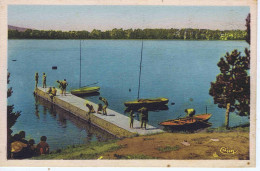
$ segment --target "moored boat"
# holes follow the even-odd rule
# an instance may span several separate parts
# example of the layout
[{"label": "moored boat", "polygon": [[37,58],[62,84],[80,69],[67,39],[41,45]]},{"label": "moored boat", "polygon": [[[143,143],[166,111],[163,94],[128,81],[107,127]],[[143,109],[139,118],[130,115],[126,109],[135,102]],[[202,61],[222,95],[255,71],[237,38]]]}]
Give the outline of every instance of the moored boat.
[{"label": "moored boat", "polygon": [[167,128],[176,129],[180,129],[199,128],[207,126],[211,126],[211,123],[206,122],[210,119],[210,118],[212,114],[199,114],[201,115],[196,115],[192,117],[187,117],[183,118],[175,119],[164,121],[158,124]]},{"label": "moored boat", "polygon": [[76,95],[84,95],[94,93],[99,91],[100,89],[100,87],[80,87],[82,88],[72,90],[71,93],[71,94]]},{"label": "moored boat", "polygon": [[169,99],[165,98],[151,98],[147,99],[140,99],[132,101],[126,102],[124,103],[126,107],[144,107],[155,106],[166,105],[168,103]]}]

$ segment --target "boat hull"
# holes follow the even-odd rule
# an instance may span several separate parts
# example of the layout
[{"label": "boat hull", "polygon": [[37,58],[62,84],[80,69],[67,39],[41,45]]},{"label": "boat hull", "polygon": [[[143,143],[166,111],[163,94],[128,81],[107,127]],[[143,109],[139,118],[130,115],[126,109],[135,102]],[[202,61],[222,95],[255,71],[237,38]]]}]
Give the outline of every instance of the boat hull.
[{"label": "boat hull", "polygon": [[211,114],[199,114],[201,115],[196,115],[192,117],[181,118],[177,119],[169,120],[159,123],[159,125],[161,125],[165,127],[167,129],[182,130],[186,130],[190,129],[195,130],[193,129],[198,129],[211,126],[211,123],[207,122],[210,118],[213,115]]},{"label": "boat hull", "polygon": [[100,87],[83,87],[81,88],[72,90],[71,93],[71,94],[76,95],[82,95],[80,96],[85,95],[95,93],[99,91],[100,89]]},{"label": "boat hull", "polygon": [[127,107],[137,108],[144,107],[159,106],[165,105],[167,104],[169,100],[166,98],[152,98],[150,99],[141,99],[133,101],[126,102],[123,104]]}]

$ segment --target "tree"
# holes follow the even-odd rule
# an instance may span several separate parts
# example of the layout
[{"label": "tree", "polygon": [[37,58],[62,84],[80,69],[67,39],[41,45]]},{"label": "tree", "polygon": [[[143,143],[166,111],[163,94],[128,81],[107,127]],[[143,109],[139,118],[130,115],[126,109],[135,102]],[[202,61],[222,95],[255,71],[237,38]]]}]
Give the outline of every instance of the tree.
[{"label": "tree", "polygon": [[[11,151],[10,147],[11,141],[12,136],[11,135],[13,131],[11,129],[14,124],[15,124],[17,119],[20,115],[21,111],[17,112],[13,112],[14,106],[15,105],[7,105],[7,158],[10,158]],[[10,87],[9,89],[8,87],[7,93],[7,97],[10,97],[12,95],[13,91],[12,92],[12,87]],[[9,79],[10,77],[10,73],[8,73],[7,78],[7,83],[8,85],[10,81]]]},{"label": "tree", "polygon": [[[249,73],[250,65],[250,51],[245,47],[245,56],[241,56],[241,53],[236,50],[237,49],[233,50],[231,54],[227,52],[225,56],[220,58],[220,60],[217,65],[220,69],[220,74],[216,78],[216,82],[211,82],[211,86],[209,92],[210,95],[213,96],[214,102],[216,104],[221,108],[226,108],[225,120],[225,124],[226,128],[229,128],[229,113],[236,111],[237,114],[241,116],[248,116],[249,118],[250,112],[250,77]],[[250,35],[250,31],[246,33]]]}]

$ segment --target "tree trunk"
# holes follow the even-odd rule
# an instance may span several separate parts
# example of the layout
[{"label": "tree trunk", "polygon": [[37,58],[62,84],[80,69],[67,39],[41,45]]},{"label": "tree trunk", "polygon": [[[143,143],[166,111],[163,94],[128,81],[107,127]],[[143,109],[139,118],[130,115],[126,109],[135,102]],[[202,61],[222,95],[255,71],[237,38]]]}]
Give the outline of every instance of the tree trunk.
[{"label": "tree trunk", "polygon": [[227,130],[229,127],[229,117],[230,107],[230,103],[227,103],[226,111],[225,120],[225,124]]}]

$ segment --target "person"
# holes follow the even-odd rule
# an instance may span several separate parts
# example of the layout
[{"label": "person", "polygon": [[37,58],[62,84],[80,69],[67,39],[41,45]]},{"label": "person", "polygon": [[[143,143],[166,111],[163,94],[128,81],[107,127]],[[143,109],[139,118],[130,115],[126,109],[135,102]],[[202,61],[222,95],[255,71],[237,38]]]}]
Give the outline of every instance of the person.
[{"label": "person", "polygon": [[37,88],[39,76],[37,71],[35,74],[35,90]]},{"label": "person", "polygon": [[49,94],[51,94],[52,90],[52,86],[51,88],[50,86],[47,92]]},{"label": "person", "polygon": [[39,155],[46,154],[50,153],[49,152],[49,146],[47,142],[46,144],[47,137],[45,136],[43,136],[39,139],[41,140],[36,147],[37,151]]},{"label": "person", "polygon": [[28,150],[26,154],[26,158],[30,158],[34,156],[36,156],[37,152],[36,154],[36,146],[34,145],[35,143],[34,139],[30,139],[28,142],[28,148],[27,146]]},{"label": "person", "polygon": [[107,111],[106,110],[108,106],[108,103],[106,99],[102,97],[99,97],[99,101],[100,99],[104,104],[102,111],[103,111],[103,115],[107,115]]},{"label": "person", "polygon": [[97,113],[100,114],[102,113],[100,112],[104,109],[102,109],[102,104],[100,102],[98,105]]},{"label": "person", "polygon": [[86,101],[86,106],[87,106],[89,110],[88,114],[95,113],[95,111],[93,105],[91,105],[87,102]]},{"label": "person", "polygon": [[133,128],[134,116],[134,111],[132,110],[131,109],[129,113],[130,123],[130,128]]},{"label": "person", "polygon": [[63,86],[62,85],[62,81],[57,80],[57,83],[59,83],[58,88],[60,89],[60,93],[62,96],[63,92],[63,89],[62,91]]},{"label": "person", "polygon": [[57,92],[56,88],[54,87],[53,86],[50,94],[50,97],[53,101],[53,97],[56,96]]},{"label": "person", "polygon": [[17,159],[21,159],[25,158],[25,152],[28,145],[25,143],[21,142],[21,139],[19,134],[15,134],[13,137],[13,142],[11,144],[11,158]]},{"label": "person", "polygon": [[20,139],[19,140],[24,143],[27,144],[28,144],[28,142],[25,138],[25,131],[20,131],[19,133]]},{"label": "person", "polygon": [[196,111],[194,110],[196,109],[190,108],[189,109],[185,109],[186,115],[186,117],[193,117],[194,116]]},{"label": "person", "polygon": [[138,110],[141,114],[141,128],[143,128],[143,125],[146,130],[146,126],[148,119],[148,109],[145,107],[143,107]]},{"label": "person", "polygon": [[46,76],[44,72],[43,74],[43,79],[42,77],[43,83],[43,88],[44,88],[48,87],[46,85]]},{"label": "person", "polygon": [[62,96],[64,94],[66,97],[66,88],[68,84],[66,81],[66,79],[63,79],[65,80],[61,82],[62,90]]}]

